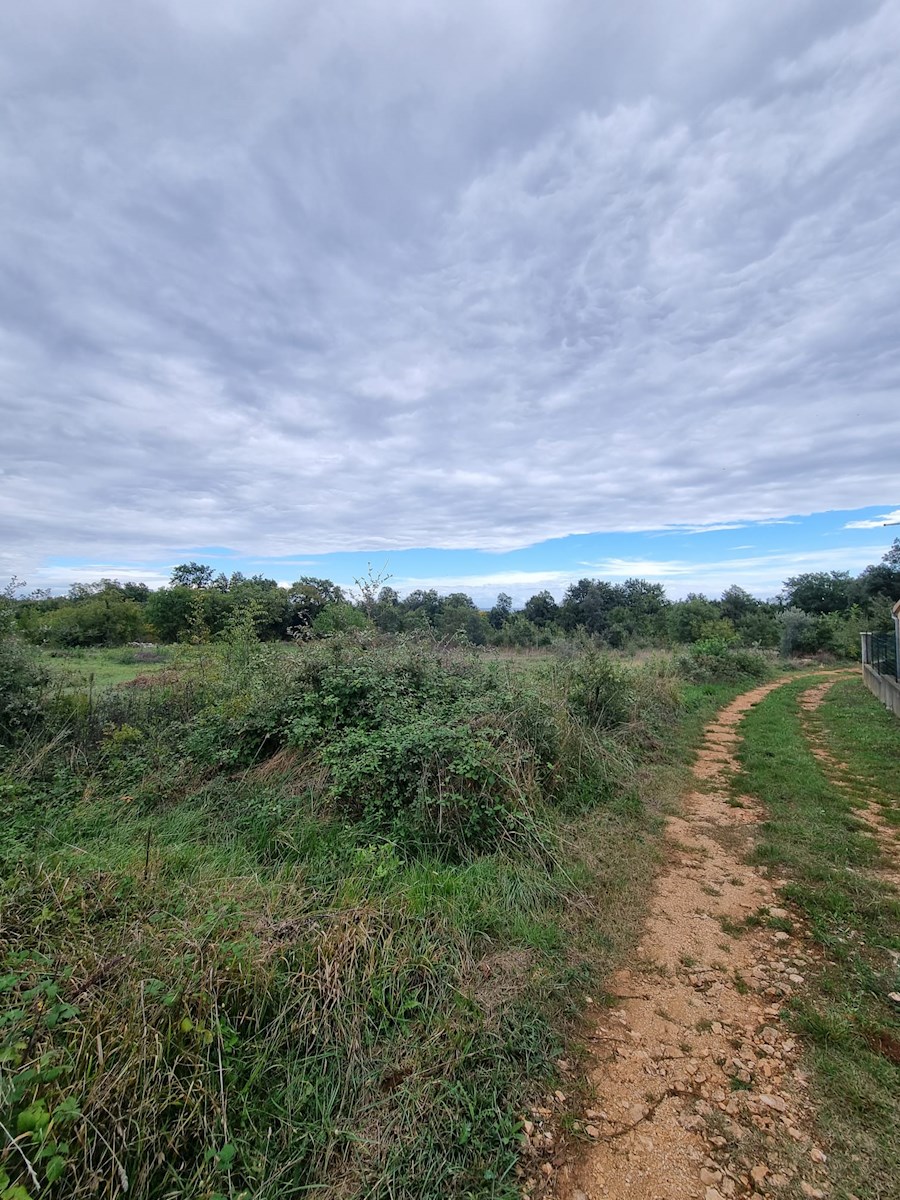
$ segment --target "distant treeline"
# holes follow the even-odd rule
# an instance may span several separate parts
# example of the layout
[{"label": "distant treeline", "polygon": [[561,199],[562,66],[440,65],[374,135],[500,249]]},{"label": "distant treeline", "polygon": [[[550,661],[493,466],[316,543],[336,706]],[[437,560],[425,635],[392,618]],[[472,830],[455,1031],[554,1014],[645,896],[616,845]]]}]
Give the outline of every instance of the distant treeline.
[{"label": "distant treeline", "polygon": [[788,579],[780,596],[761,602],[739,586],[731,586],[717,600],[696,593],[676,602],[668,599],[662,585],[635,578],[618,583],[586,578],[570,585],[560,603],[547,590],[536,593],[518,610],[503,592],[489,610],[481,609],[462,591],[441,596],[434,590],[416,590],[405,596],[374,579],[363,580],[351,596],[327,578],[303,577],[286,588],[263,576],[216,575],[211,567],[193,562],[175,567],[169,585],[152,591],[146,585],[108,580],[72,586],[65,597],[38,591],[14,600],[18,632],[31,643],[59,648],[112,646],[141,641],[200,643],[221,637],[237,624],[251,625],[264,640],[322,637],[353,628],[375,628],[385,633],[429,632],[437,638],[466,640],[472,644],[517,647],[546,646],[560,639],[584,639],[614,648],[720,641],[804,655],[820,652],[856,655],[860,629],[889,628],[891,603],[900,597],[900,538],[880,561],[855,576],[839,571],[806,573]]}]

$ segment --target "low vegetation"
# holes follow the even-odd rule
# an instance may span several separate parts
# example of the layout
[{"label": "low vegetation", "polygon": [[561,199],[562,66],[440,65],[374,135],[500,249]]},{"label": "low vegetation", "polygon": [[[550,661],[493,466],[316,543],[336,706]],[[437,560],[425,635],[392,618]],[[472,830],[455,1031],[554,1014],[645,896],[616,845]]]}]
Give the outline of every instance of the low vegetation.
[{"label": "low vegetation", "polygon": [[596,990],[635,932],[654,862],[659,806],[673,790],[692,737],[728,688],[707,681],[685,687],[667,657],[626,664],[595,653],[528,663],[522,670],[416,638],[348,635],[286,647],[261,643],[247,620],[233,624],[221,644],[184,651],[138,677],[115,688],[22,677],[32,714],[8,729],[0,776],[1,946],[0,1089],[3,1200],[28,1196],[281,1197],[308,1195],[389,1197],[514,1196],[521,1110],[552,1082],[588,987]]},{"label": "low vegetation", "polygon": [[[806,1040],[818,1120],[829,1156],[829,1171],[837,1197],[886,1197],[895,1193],[900,1170],[900,940],[900,895],[878,872],[885,863],[883,843],[859,816],[860,808],[873,802],[888,825],[900,819],[900,731],[894,718],[855,679],[836,683],[817,712],[801,715],[799,696],[816,681],[806,678],[775,691],[748,716],[744,724],[743,771],[735,787],[765,799],[768,815],[755,858],[787,880],[783,896],[800,916],[821,953],[820,965],[793,1006],[791,1018]],[[815,757],[814,744],[829,758]]]}]

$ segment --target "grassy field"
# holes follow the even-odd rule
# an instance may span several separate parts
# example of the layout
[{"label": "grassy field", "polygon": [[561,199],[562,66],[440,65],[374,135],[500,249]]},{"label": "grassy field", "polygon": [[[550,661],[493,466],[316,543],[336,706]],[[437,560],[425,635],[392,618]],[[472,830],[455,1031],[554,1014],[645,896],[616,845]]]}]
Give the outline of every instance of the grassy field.
[{"label": "grassy field", "polygon": [[41,651],[41,660],[56,686],[67,690],[98,691],[130,681],[139,676],[159,671],[176,657],[178,650],[173,647],[161,647],[148,650],[117,647],[61,651]]},{"label": "grassy field", "polygon": [[[769,815],[756,851],[755,860],[787,880],[783,898],[798,913],[821,952],[820,964],[802,997],[794,1002],[791,1018],[807,1044],[812,1092],[837,1200],[853,1196],[883,1200],[896,1196],[900,1168],[900,1004],[893,997],[900,993],[900,896],[877,874],[885,853],[871,829],[859,819],[860,805],[874,802],[887,820],[896,823],[900,814],[900,726],[854,678],[837,682],[817,711],[802,715],[798,701],[802,692],[820,681],[806,678],[775,691],[745,718],[741,773],[735,788],[763,798]],[[809,736],[834,758],[826,763],[813,754]]]},{"label": "grassy field", "polygon": [[22,1195],[133,1197],[512,1197],[519,1192],[520,1113],[556,1086],[571,1094],[580,1011],[635,939],[656,861],[662,813],[681,791],[692,746],[706,717],[740,685],[684,687],[668,659],[629,665],[593,655],[563,664],[532,658],[514,667],[407,643],[368,647],[337,640],[290,651],[239,640],[197,653],[141,688],[102,687],[136,668],[108,653],[76,659],[82,678],[51,690],[42,725],[0,759],[0,997],[0,1100],[7,1147],[0,1159],[0,1182]]}]

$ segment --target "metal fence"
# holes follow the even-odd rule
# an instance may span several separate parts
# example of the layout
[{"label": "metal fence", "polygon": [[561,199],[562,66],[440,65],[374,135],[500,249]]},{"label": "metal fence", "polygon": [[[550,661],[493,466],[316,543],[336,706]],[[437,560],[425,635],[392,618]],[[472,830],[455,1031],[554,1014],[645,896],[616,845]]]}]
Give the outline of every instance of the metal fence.
[{"label": "metal fence", "polygon": [[861,634],[862,642],[862,660],[880,675],[887,676],[899,680],[897,637],[896,632],[876,633],[869,632]]}]

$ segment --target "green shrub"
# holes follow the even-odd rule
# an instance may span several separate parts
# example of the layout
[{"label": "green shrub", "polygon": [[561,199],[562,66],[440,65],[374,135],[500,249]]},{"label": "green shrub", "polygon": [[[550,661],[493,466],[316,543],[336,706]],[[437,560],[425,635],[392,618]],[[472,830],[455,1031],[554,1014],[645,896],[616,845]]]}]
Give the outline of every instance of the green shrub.
[{"label": "green shrub", "polygon": [[633,709],[634,699],[630,679],[609,657],[592,651],[579,659],[571,672],[568,691],[568,704],[573,713],[593,727],[604,729],[614,729],[623,725],[629,720]]},{"label": "green shrub", "polygon": [[741,648],[723,639],[709,639],[695,643],[679,654],[677,661],[679,669],[686,679],[693,683],[739,683],[745,681],[762,681],[772,676],[772,663],[766,655],[756,650]]},{"label": "green shrub", "polygon": [[8,597],[0,595],[0,744],[11,742],[33,723],[40,713],[42,691],[47,681],[46,673],[39,663],[36,652],[22,641],[15,631],[15,613]]}]

